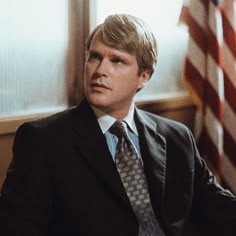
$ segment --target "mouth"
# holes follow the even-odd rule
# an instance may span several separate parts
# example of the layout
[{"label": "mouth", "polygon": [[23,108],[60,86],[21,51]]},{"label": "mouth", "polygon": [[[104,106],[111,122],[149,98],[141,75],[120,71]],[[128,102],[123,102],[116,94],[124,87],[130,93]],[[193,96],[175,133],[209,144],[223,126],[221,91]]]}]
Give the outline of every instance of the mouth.
[{"label": "mouth", "polygon": [[90,85],[93,90],[105,90],[103,89],[107,90],[110,90],[110,88],[104,84],[98,83],[93,83]]}]

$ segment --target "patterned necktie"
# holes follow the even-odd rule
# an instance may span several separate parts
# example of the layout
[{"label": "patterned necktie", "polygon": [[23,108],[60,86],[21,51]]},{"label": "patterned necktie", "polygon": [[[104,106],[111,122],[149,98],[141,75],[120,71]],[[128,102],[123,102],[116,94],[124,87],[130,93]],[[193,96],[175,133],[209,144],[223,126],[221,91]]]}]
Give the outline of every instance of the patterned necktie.
[{"label": "patterned necktie", "polygon": [[151,203],[146,179],[142,164],[137,152],[134,146],[128,136],[126,130],[126,123],[121,121],[116,121],[110,129],[110,132],[114,134],[118,137],[118,143],[116,149],[116,154],[115,158],[117,169],[119,173],[125,189],[135,214],[138,220],[139,224],[139,236],[164,236],[164,234],[154,215]]}]

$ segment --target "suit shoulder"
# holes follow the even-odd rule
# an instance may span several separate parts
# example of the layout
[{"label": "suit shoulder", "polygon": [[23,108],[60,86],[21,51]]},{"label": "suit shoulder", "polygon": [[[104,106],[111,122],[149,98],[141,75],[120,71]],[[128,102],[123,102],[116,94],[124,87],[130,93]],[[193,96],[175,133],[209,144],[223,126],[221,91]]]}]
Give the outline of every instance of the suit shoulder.
[{"label": "suit shoulder", "polygon": [[17,133],[21,130],[28,130],[26,129],[34,130],[40,132],[41,132],[52,129],[55,130],[59,128],[62,129],[69,124],[70,124],[70,122],[73,111],[76,108],[70,108],[63,111],[50,115],[49,116],[38,119],[23,123],[19,128],[18,127]]},{"label": "suit shoulder", "polygon": [[184,124],[180,122],[163,117],[160,116],[146,111],[140,110],[139,109],[139,114],[141,114],[143,122],[144,121],[144,119],[147,124],[152,124],[152,127],[155,127],[156,131],[163,136],[170,139],[176,138],[184,140],[187,138],[189,139],[192,134],[192,133],[188,127]]},{"label": "suit shoulder", "polygon": [[173,120],[168,118],[163,117],[153,113],[141,110],[142,114],[143,113],[150,119],[160,127],[158,128],[163,128],[163,129],[167,128],[180,129],[189,129],[186,125],[178,121]]}]

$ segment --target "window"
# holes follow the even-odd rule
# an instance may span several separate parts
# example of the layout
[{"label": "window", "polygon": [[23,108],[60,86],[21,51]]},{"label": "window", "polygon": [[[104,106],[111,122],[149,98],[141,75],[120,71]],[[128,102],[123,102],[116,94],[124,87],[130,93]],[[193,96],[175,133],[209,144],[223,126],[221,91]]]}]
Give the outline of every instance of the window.
[{"label": "window", "polygon": [[182,0],[147,0],[143,1],[131,0],[119,0],[119,4],[109,0],[49,0],[34,1],[30,0],[13,0],[9,1],[0,1],[0,114],[0,118],[59,111],[67,107],[70,93],[68,86],[74,87],[72,94],[75,98],[75,105],[77,101],[76,95],[81,96],[82,92],[81,79],[83,75],[84,54],[84,40],[87,35],[88,25],[87,16],[87,7],[89,2],[90,12],[90,28],[103,21],[106,16],[113,13],[129,13],[142,18],[149,23],[157,37],[159,45],[159,58],[157,69],[152,78],[145,88],[138,93],[136,98],[138,101],[151,100],[186,93],[181,84],[182,64],[187,43],[187,32],[176,27],[182,4]]},{"label": "window", "polygon": [[183,1],[181,0],[147,0],[143,1],[131,0],[130,1],[124,0],[120,0],[114,4],[114,1],[106,0],[93,0],[92,18],[92,27],[99,23],[103,22],[104,18],[108,15],[116,13],[128,13],[139,17],[145,20],[151,27],[158,41],[159,49],[159,57],[156,71],[150,81],[143,90],[140,91],[136,96],[136,101],[154,100],[160,98],[174,96],[179,96],[186,93],[181,83],[182,69],[183,61],[187,46],[188,35],[186,30],[177,26],[180,13]]},{"label": "window", "polygon": [[10,1],[0,1],[0,96],[0,116],[3,117],[17,116],[50,111],[51,112],[63,109],[67,106],[65,76],[68,41],[68,0],[42,0],[38,1],[26,0],[12,0]]}]

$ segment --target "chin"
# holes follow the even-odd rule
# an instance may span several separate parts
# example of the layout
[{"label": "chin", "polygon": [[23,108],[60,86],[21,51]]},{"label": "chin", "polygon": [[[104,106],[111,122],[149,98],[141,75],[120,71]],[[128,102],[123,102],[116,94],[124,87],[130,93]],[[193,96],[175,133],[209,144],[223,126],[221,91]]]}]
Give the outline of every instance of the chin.
[{"label": "chin", "polygon": [[109,99],[105,97],[96,95],[89,95],[91,96],[86,96],[87,99],[89,103],[90,104],[98,108],[106,107],[110,104],[108,102],[109,100]]}]

